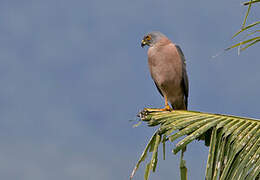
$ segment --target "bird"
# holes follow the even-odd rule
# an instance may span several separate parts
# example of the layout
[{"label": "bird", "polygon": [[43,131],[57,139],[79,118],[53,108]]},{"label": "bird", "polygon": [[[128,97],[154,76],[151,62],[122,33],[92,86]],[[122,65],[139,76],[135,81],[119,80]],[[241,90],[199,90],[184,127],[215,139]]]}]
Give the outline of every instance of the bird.
[{"label": "bird", "polygon": [[[148,59],[148,63],[151,76],[160,94],[164,97],[164,101],[165,107],[161,109],[157,109],[155,110],[162,111],[183,110],[187,110],[188,104],[189,86],[189,82],[187,73],[186,68],[186,61],[183,53],[180,47],[175,44],[162,33],[158,31],[153,31],[145,35],[141,42],[141,47],[149,46],[147,53]],[[170,102],[171,106],[170,108],[168,101]],[[145,109],[149,110],[148,108]]]}]

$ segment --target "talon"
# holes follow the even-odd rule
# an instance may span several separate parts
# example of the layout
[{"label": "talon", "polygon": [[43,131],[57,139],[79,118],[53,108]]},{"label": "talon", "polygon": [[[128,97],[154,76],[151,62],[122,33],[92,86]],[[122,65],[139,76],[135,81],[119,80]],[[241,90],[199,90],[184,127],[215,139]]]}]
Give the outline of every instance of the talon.
[{"label": "talon", "polygon": [[172,111],[173,109],[169,106],[167,98],[167,96],[163,97],[165,98],[165,107],[161,109],[153,108],[144,108],[144,111],[153,112],[154,112],[157,111],[155,112],[162,111]]},{"label": "talon", "polygon": [[166,111],[172,111],[173,109],[168,105],[169,106],[165,106],[165,108],[144,108],[144,111],[153,112]]},{"label": "talon", "polygon": [[144,108],[144,111],[154,112],[157,111],[164,111],[164,109],[154,108]]},{"label": "talon", "polygon": [[172,111],[173,109],[168,105],[166,105],[164,109],[166,111]]}]

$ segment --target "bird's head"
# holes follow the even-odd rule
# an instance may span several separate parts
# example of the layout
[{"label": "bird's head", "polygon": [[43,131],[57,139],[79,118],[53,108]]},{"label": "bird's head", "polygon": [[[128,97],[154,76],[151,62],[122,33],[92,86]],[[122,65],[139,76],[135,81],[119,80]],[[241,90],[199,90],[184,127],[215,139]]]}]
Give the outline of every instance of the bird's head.
[{"label": "bird's head", "polygon": [[160,38],[167,37],[160,32],[150,32],[152,33],[148,33],[147,36],[146,34],[142,40],[141,45],[141,47],[143,47],[147,45],[148,46],[152,46],[154,45],[162,39]]}]

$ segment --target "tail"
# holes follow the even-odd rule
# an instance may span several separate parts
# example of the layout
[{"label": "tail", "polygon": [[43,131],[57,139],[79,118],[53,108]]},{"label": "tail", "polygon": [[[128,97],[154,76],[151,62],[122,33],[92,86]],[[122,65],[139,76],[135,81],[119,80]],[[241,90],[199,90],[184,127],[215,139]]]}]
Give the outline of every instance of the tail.
[{"label": "tail", "polygon": [[188,97],[184,97],[185,105],[186,110],[185,108],[186,111],[188,108]]},{"label": "tail", "polygon": [[188,104],[188,99],[186,98],[184,98],[181,102],[177,103],[171,103],[172,108],[175,110],[187,110]]}]

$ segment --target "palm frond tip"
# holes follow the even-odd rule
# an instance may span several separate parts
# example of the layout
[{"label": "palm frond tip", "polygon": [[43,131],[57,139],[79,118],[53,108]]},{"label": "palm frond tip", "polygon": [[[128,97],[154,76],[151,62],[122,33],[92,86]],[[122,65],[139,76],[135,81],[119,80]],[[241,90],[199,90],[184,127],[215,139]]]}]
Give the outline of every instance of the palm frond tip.
[{"label": "palm frond tip", "polygon": [[[225,180],[235,180],[254,179],[259,177],[260,167],[260,120],[256,119],[234,116],[218,114],[205,113],[193,111],[174,111],[170,112],[166,111],[160,112],[143,110],[139,115],[140,119],[148,124],[148,126],[160,126],[154,134],[148,144],[140,158],[131,176],[131,179],[142,161],[146,159],[148,153],[151,152],[152,156],[150,161],[147,165],[145,176],[147,180],[151,171],[155,171],[158,159],[158,148],[161,142],[163,144],[169,140],[173,141],[180,137],[187,136],[178,142],[173,150],[175,154],[181,150],[185,149],[187,145],[195,139],[201,139],[210,142],[209,152],[205,177],[208,180],[216,179]],[[165,146],[163,150],[165,152]]]}]

